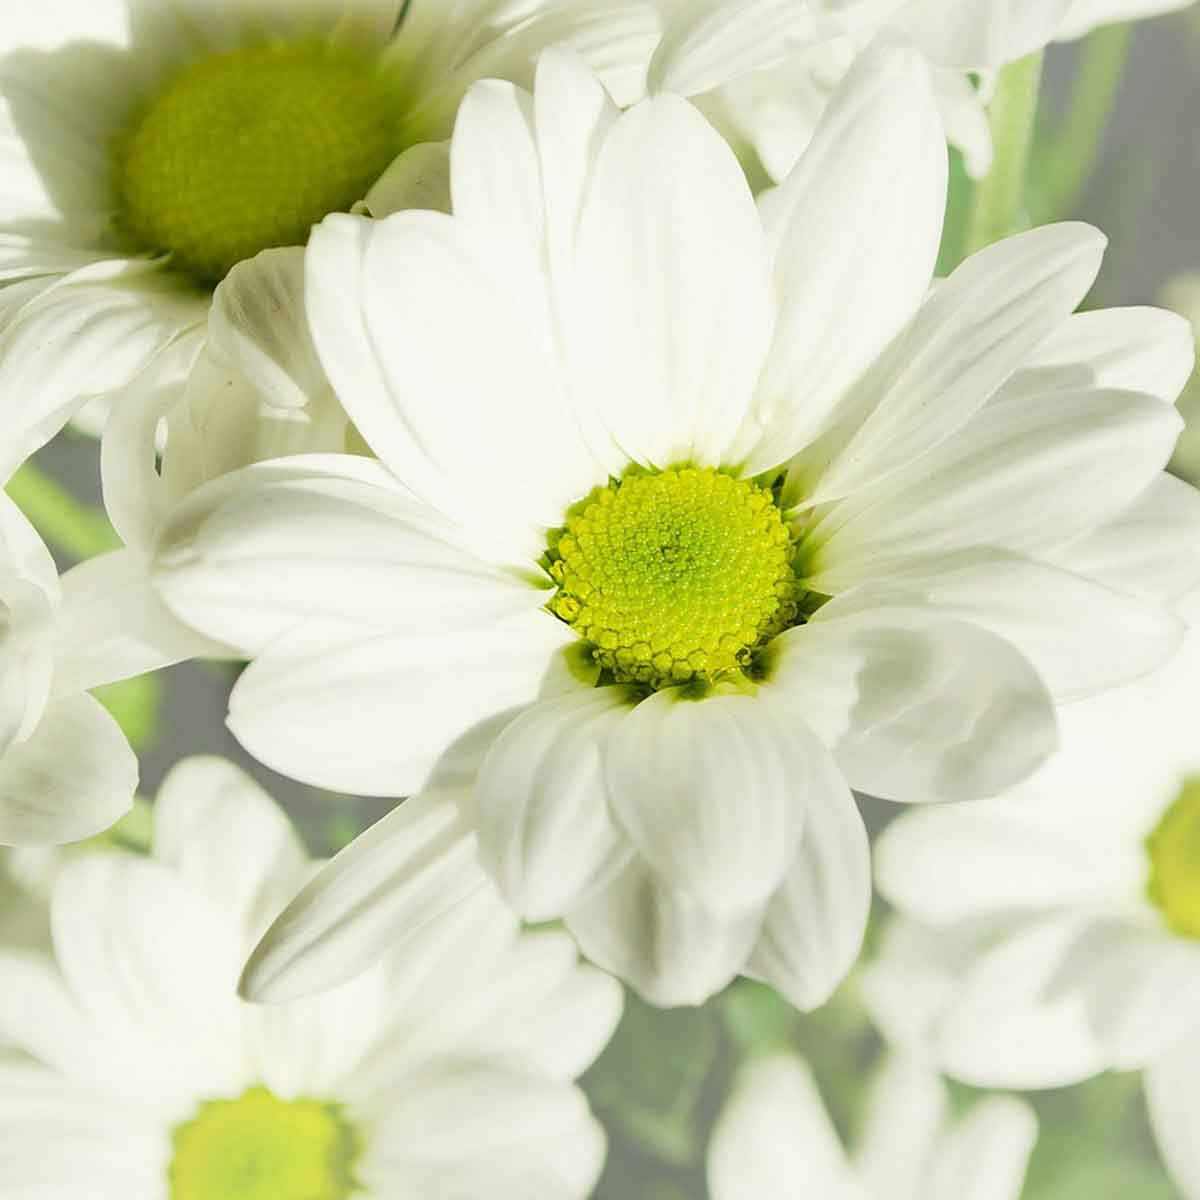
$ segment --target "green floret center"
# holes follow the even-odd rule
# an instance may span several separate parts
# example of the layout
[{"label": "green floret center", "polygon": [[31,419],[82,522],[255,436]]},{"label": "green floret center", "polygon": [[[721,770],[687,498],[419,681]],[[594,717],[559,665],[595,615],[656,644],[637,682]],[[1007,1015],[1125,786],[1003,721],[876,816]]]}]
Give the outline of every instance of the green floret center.
[{"label": "green floret center", "polygon": [[315,44],[271,44],[207,56],[182,69],[154,97],[117,149],[118,224],[145,249],[170,252],[177,267],[212,285],[238,263],[269,247],[305,244],[312,226],[330,213],[347,210],[360,199],[400,150],[396,106],[372,60]]},{"label": "green floret center", "polygon": [[771,490],[714,469],[684,467],[651,474],[634,474],[596,490],[576,508],[564,527],[551,535],[547,567],[558,589],[549,608],[587,641],[596,662],[618,682],[638,683],[654,689],[696,681],[710,682],[751,667],[757,650],[798,620],[802,591],[793,569],[793,540]]},{"label": "green floret center", "polygon": [[353,1168],[359,1145],[353,1129],[344,1121],[339,1107],[306,1100],[283,1101],[259,1085],[235,1099],[214,1101],[202,1105],[194,1119],[178,1127],[173,1134],[174,1154],[169,1168],[170,1200],[346,1200],[354,1193]]},{"label": "green floret center", "polygon": [[1166,812],[1146,843],[1151,863],[1149,894],[1171,928],[1180,935],[1200,939],[1200,777],[1188,781],[1177,799]]}]

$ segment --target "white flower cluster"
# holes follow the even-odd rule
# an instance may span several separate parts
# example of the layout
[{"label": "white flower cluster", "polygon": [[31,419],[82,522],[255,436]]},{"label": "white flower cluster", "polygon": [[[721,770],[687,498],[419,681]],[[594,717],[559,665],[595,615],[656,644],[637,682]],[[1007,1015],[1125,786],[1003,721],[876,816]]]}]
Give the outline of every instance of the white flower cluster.
[{"label": "white flower cluster", "polygon": [[[1195,361],[1189,323],[1164,309],[1079,310],[1100,271],[1105,237],[1084,223],[1047,224],[989,244],[935,279],[947,203],[949,137],[980,177],[993,161],[987,105],[996,73],[1052,41],[1184,5],[1180,0],[24,0],[0,12],[0,482],[70,424],[98,432],[106,514],[124,544],[62,574],[18,505],[0,492],[0,842],[27,855],[1,865],[16,922],[0,922],[0,1194],[11,1200],[349,1200],[349,1196],[583,1200],[603,1170],[605,1138],[576,1082],[614,1032],[624,983],[656,1006],[700,1005],[742,975],[766,982],[804,1012],[824,1005],[860,957],[872,899],[871,847],[855,793],[915,805],[876,844],[878,890],[900,911],[863,979],[871,1012],[894,1046],[854,1154],[844,1151],[803,1064],[780,1056],[748,1066],[710,1144],[713,1200],[1017,1200],[1037,1127],[1025,1102],[994,1096],[953,1121],[939,1071],[978,1086],[1029,1089],[1144,1067],[1162,1152],[1189,1200],[1200,1197],[1200,907],[1200,494],[1165,471],[1184,425],[1175,405]],[[256,760],[306,784],[402,802],[327,864],[312,865],[280,810],[232,765],[194,758],[175,768],[158,796],[150,854],[104,845],[50,853],[105,831],[131,807],[137,756],[91,689],[195,657],[246,662],[229,700],[229,729]]]}]

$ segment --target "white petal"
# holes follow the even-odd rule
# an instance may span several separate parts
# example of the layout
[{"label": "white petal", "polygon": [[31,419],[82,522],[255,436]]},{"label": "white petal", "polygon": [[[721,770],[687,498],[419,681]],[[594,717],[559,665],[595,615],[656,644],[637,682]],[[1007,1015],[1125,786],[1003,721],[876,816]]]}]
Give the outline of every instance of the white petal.
[{"label": "white petal", "polygon": [[481,860],[515,910],[530,921],[548,921],[575,907],[626,864],[634,851],[610,814],[603,765],[612,737],[634,702],[626,689],[615,686],[587,689],[533,706],[504,729],[480,770],[478,805]]},{"label": "white petal", "polygon": [[54,684],[57,695],[71,695],[106,683],[129,678],[195,657],[224,657],[229,651],[186,626],[168,610],[152,586],[149,564],[136,552],[126,549],[93,558],[68,571],[62,578],[63,602],[56,628],[58,661]]},{"label": "white petal", "polygon": [[701,907],[684,894],[673,891],[643,863],[636,859],[618,878],[579,909],[566,915],[566,925],[590,960],[624,980],[652,1004],[661,1007],[701,1004],[728,984],[742,970],[756,939],[763,915],[759,907],[739,914],[717,913]]},{"label": "white petal", "polygon": [[855,1150],[855,1165],[871,1196],[886,1196],[891,1200],[928,1200],[927,1185],[931,1153],[947,1116],[948,1098],[945,1087],[936,1072],[918,1061],[895,1056],[887,1058],[871,1089],[864,1127]]},{"label": "white petal", "polygon": [[796,857],[806,809],[825,798],[824,747],[801,726],[793,727],[757,698],[740,693],[691,698],[676,689],[665,689],[640,702],[612,732],[603,766],[613,815],[666,885],[687,894],[698,904],[721,913],[763,904],[779,885]]},{"label": "white petal", "polygon": [[886,606],[839,618],[835,601],[825,607],[814,621],[777,639],[768,686],[779,686],[792,710],[819,729],[855,790],[906,802],[967,799],[996,794],[1026,778],[1058,747],[1053,701],[1027,660],[1008,643],[977,626],[943,619],[928,610]]},{"label": "white petal", "polygon": [[821,432],[847,391],[915,314],[930,284],[941,235],[947,180],[946,143],[926,63],[913,51],[884,45],[860,58],[826,110],[812,144],[772,198],[768,226],[775,257],[775,284],[782,306],[771,354],[756,397],[751,431],[757,442],[745,468],[752,473],[779,465]]},{"label": "white petal", "polygon": [[1057,34],[1059,40],[1077,39],[1084,36],[1100,25],[1116,22],[1150,18],[1187,7],[1193,0],[1073,0]]},{"label": "white petal", "polygon": [[1152,397],[1128,392],[1089,390],[1029,396],[984,409],[958,434],[889,479],[843,502],[819,525],[806,543],[805,573],[818,591],[837,591],[916,557],[983,545],[1038,556],[1062,546],[1120,515],[1152,484],[1169,459],[1183,423],[1176,410]]},{"label": "white petal", "polygon": [[1135,391],[1160,397],[1166,403],[1175,403],[1191,374],[1195,359],[1194,336],[1189,322],[1174,312],[1155,308],[1115,308],[1074,314],[1041,343],[996,401],[1012,391],[1019,396],[1036,382],[1028,378],[1027,372],[1035,373],[1043,380],[1053,379],[1065,390],[1093,387]]},{"label": "white petal", "polygon": [[1072,0],[911,0],[891,19],[915,40],[922,50],[941,65],[967,70],[997,69],[1044,46],[1054,38]]},{"label": "white petal", "polygon": [[1110,587],[1157,602],[1177,601],[1200,584],[1200,493],[1191,484],[1163,473],[1128,507],[1112,520],[1053,555],[1054,561],[1066,569],[1100,581]]},{"label": "white petal", "polygon": [[343,850],[304,888],[266,933],[247,965],[241,982],[244,995],[258,1002],[278,1003],[330,988],[359,974],[408,935],[415,935],[490,884],[476,861],[474,839],[461,818],[455,796],[432,791],[405,802]]},{"label": "white petal", "polygon": [[1019,367],[1045,336],[1071,314],[1097,278],[1106,242],[1102,234],[1086,225],[1066,224],[1045,227],[999,242],[970,257],[930,294],[913,321],[851,395],[837,415],[838,424],[802,458],[796,469],[803,497],[811,504],[837,499],[914,462],[960,430]]},{"label": "white petal", "polygon": [[237,369],[251,383],[269,405],[286,409],[300,409],[329,389],[309,333],[304,305],[304,250],[298,247],[270,249],[235,266],[214,292],[209,325],[209,348],[218,360]]},{"label": "white petal", "polygon": [[731,150],[695,108],[676,96],[663,96],[636,107],[621,118],[601,148],[580,223],[575,277],[570,299],[568,339],[575,388],[629,458],[662,467],[690,458],[708,466],[724,463],[748,408],[772,329],[773,314],[766,246],[751,192]]},{"label": "white petal", "polygon": [[566,509],[598,482],[598,469],[585,448],[562,391],[545,305],[544,287],[512,256],[502,257],[470,225],[439,214],[407,212],[377,222],[348,216],[329,218],[312,233],[306,261],[309,319],[317,350],[340,401],[372,448],[412,491],[466,525],[489,533],[511,558],[536,558],[544,548],[544,528],[560,524]]},{"label": "white petal", "polygon": [[1182,1041],[1147,1070],[1145,1084],[1153,1128],[1158,1145],[1176,1183],[1186,1200],[1200,1199],[1200,1139],[1196,1135],[1196,1113],[1200,1098],[1200,1060],[1196,1039],[1192,1036]]},{"label": "white petal", "polygon": [[849,1163],[809,1069],[797,1059],[779,1057],[750,1063],[744,1070],[714,1130],[707,1161],[708,1186],[714,1200],[794,1200],[803,1188],[822,1200],[866,1200],[855,1185]]},{"label": "white petal", "polygon": [[446,142],[430,142],[414,145],[399,155],[371,188],[362,202],[353,211],[379,219],[407,209],[423,209],[447,213],[451,212],[450,169],[450,144]]},{"label": "white petal", "polygon": [[159,788],[154,809],[154,857],[164,863],[211,905],[229,913],[232,934],[246,954],[293,893],[308,870],[308,858],[300,839],[283,812],[250,777],[225,760],[214,757],[192,757],[175,766]]},{"label": "white petal", "polygon": [[0,479],[8,479],[15,467],[58,432],[87,399],[127,385],[164,345],[201,319],[202,302],[157,269],[154,263],[114,262],[83,269],[24,308],[0,335],[0,410],[3,414],[3,434],[0,438]]},{"label": "white petal", "polygon": [[926,1192],[921,1194],[929,1200],[1020,1200],[1028,1165],[1037,1138],[1038,1124],[1034,1110],[1026,1103],[1011,1097],[992,1097],[979,1103],[944,1136],[933,1159]]},{"label": "white petal", "polygon": [[650,89],[697,96],[745,74],[774,66],[788,56],[809,46],[818,39],[814,16],[792,0],[700,0],[674,6],[651,64],[649,79]]},{"label": "white petal", "polygon": [[805,805],[805,827],[797,858],[768,907],[761,935],[746,972],[767,981],[799,1008],[808,1012],[824,1003],[849,972],[861,950],[871,903],[871,870],[868,837],[850,790],[835,764],[825,753],[817,764],[815,787]]},{"label": "white petal", "polygon": [[1052,908],[1120,906],[1141,895],[1145,884],[1146,860],[1140,846],[1130,846],[1120,833],[1105,838],[1102,829],[1083,837],[1072,820],[1060,818],[1051,805],[1047,810],[1000,800],[906,813],[890,825],[876,843],[875,877],[882,894],[908,915],[940,928],[971,919],[1003,915],[1015,916]]},{"label": "white petal", "polygon": [[571,629],[540,611],[527,618],[457,633],[349,635],[304,627],[272,644],[243,674],[230,697],[229,727],[246,748],[266,765],[315,786],[365,795],[406,796],[420,790],[441,753],[477,726],[537,700],[565,646],[576,644]]},{"label": "white petal", "polygon": [[81,840],[106,830],[130,809],[138,780],[137,759],[113,717],[92,697],[83,695],[51,703],[31,737],[7,750],[0,761],[0,844],[15,845],[61,844]]},{"label": "white petal", "polygon": [[[892,564],[893,579],[877,584],[865,583],[839,598],[836,609],[844,615],[851,607],[870,608],[873,594],[880,603],[894,602],[906,591],[911,606],[932,608],[946,618],[968,622],[998,635],[1028,658],[1057,701],[1074,700],[1140,678],[1167,662],[1180,646],[1186,628],[1183,620],[1163,606],[1033,559],[981,550],[928,561],[904,573]],[[1184,571],[1190,560],[1200,570],[1200,545],[1185,553]]]}]

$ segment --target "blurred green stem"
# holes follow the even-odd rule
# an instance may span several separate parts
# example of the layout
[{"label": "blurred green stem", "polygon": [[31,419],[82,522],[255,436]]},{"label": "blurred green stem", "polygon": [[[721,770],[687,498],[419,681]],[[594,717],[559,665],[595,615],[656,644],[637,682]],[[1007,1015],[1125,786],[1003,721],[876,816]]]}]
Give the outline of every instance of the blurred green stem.
[{"label": "blurred green stem", "polygon": [[1058,220],[1071,215],[1096,166],[1124,78],[1133,32],[1129,24],[1118,24],[1101,28],[1089,37],[1084,48],[1069,109],[1041,153],[1045,166],[1041,217],[1048,221]]},{"label": "blurred green stem", "polygon": [[991,172],[975,186],[969,218],[965,252],[969,255],[1027,226],[1026,198],[1027,176],[1033,144],[1043,66],[1043,52],[1038,52],[1008,66],[999,73],[989,113],[995,156]]},{"label": "blurred green stem", "polygon": [[25,463],[11,479],[5,490],[46,541],[63,554],[74,560],[82,561],[120,546],[120,542],[104,514],[82,503],[33,463]]}]

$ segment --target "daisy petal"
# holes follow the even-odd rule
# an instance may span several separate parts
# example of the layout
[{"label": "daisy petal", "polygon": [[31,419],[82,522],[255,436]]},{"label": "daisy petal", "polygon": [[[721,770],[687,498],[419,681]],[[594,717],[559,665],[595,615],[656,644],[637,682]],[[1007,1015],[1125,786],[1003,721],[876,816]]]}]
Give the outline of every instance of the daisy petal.
[{"label": "daisy petal", "polygon": [[1053,39],[1073,0],[909,0],[892,19],[914,39],[924,52],[940,65],[968,71],[997,69],[1043,47]]},{"label": "daisy petal", "polygon": [[642,701],[613,729],[603,763],[613,815],[648,862],[668,886],[721,913],[763,904],[780,884],[796,856],[806,809],[824,799],[823,747],[804,731],[793,730],[768,706],[745,694],[721,694],[694,699],[667,688]]},{"label": "daisy petal", "polygon": [[833,601],[812,622],[776,640],[768,685],[781,688],[783,702],[817,727],[855,790],[903,802],[928,802],[993,796],[1028,777],[1059,745],[1053,702],[1030,663],[1010,644],[980,627],[943,618],[925,609],[887,606],[839,617]]},{"label": "daisy petal", "polygon": [[411,209],[421,209],[447,213],[451,212],[450,146],[448,142],[418,143],[399,155],[372,187],[359,205],[354,207],[353,212],[381,219],[394,213]]},{"label": "daisy petal", "polygon": [[805,1012],[823,1005],[851,969],[861,950],[871,903],[870,851],[866,831],[849,788],[827,753],[817,765],[819,783],[805,806],[805,826],[797,860],[768,906],[760,938],[746,972],[769,983]]},{"label": "daisy petal", "polygon": [[540,611],[527,618],[465,632],[357,635],[304,626],[274,642],[243,674],[231,694],[228,726],[243,745],[264,764],[315,786],[363,795],[404,796],[420,790],[444,749],[490,718],[522,708],[537,699],[564,647],[575,642],[571,629]]},{"label": "daisy petal", "polygon": [[759,907],[738,914],[714,913],[671,889],[642,862],[636,859],[610,884],[579,909],[566,915],[566,925],[590,960],[629,983],[649,1002],[660,1007],[699,1005],[727,985],[741,971],[753,947],[763,915]]},{"label": "daisy petal", "polygon": [[1001,241],[972,256],[933,290],[910,325],[849,396],[828,434],[804,454],[795,468],[797,483],[806,503],[813,505],[844,497],[912,463],[962,429],[1056,326],[1068,319],[1092,285],[1100,268],[1106,239],[1093,228],[1078,223],[1047,226]]},{"label": "daisy petal", "polygon": [[503,730],[480,771],[478,805],[481,860],[513,907],[529,921],[551,920],[585,900],[590,893],[613,877],[632,855],[632,848],[611,817],[602,763],[614,733],[629,711],[631,700],[625,689],[616,686],[590,689],[533,706]]},{"label": "daisy petal", "polygon": [[751,474],[779,465],[813,439],[835,413],[844,395],[916,312],[930,284],[941,235],[947,180],[945,138],[927,66],[915,51],[883,45],[864,55],[855,65],[826,110],[812,144],[773,196],[766,223],[774,254],[775,286],[783,301],[774,340],[752,413],[754,444],[745,468]]},{"label": "daisy petal", "polygon": [[489,884],[476,859],[475,839],[463,822],[455,795],[432,791],[405,802],[338,854],[294,899],[266,933],[246,965],[241,984],[242,995],[259,1003],[279,1003],[326,990],[358,975],[408,935],[414,936]]},{"label": "daisy petal", "polygon": [[1200,1197],[1200,1140],[1196,1136],[1195,1120],[1200,1089],[1200,1055],[1195,1038],[1191,1037],[1183,1040],[1146,1071],[1145,1084],[1151,1119],[1157,1143],[1176,1182],[1188,1200]]},{"label": "daisy petal", "polygon": [[574,386],[586,405],[607,427],[617,445],[636,462],[663,466],[692,458],[706,466],[722,463],[746,414],[771,333],[773,314],[766,246],[752,195],[731,149],[694,107],[669,94],[638,106],[621,117],[601,148],[580,222],[567,336]]},{"label": "daisy petal", "polygon": [[1034,1111],[1028,1104],[1011,1097],[992,1097],[979,1103],[942,1139],[931,1162],[928,1190],[921,1195],[929,1200],[1019,1200],[1038,1133],[1038,1123]]},{"label": "daisy petal", "polygon": [[0,762],[0,845],[39,845],[77,842],[106,830],[131,808],[138,780],[138,761],[117,724],[100,703],[86,694],[52,702],[29,739],[8,748]]}]

